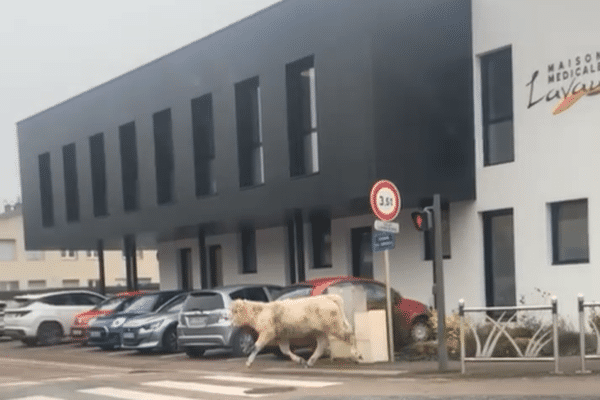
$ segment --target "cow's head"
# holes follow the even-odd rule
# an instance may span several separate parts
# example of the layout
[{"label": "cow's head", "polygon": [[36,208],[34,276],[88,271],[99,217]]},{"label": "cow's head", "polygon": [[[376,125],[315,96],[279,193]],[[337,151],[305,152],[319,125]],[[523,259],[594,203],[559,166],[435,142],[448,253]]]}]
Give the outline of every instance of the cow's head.
[{"label": "cow's head", "polygon": [[237,299],[232,302],[230,306],[230,310],[232,315],[232,321],[234,325],[241,326],[254,326],[257,316],[261,312],[263,307],[261,303],[254,302],[241,299]]}]

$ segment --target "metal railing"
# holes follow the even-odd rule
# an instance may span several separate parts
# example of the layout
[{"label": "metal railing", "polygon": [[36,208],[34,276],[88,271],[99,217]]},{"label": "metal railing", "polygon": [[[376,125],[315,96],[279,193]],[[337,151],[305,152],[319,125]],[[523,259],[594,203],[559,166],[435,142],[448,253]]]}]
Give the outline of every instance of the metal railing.
[{"label": "metal railing", "polygon": [[595,335],[597,342],[595,354],[586,354],[585,339],[585,308],[591,308],[600,307],[600,303],[596,302],[591,302],[585,303],[583,294],[579,294],[578,297],[579,326],[580,346],[581,370],[577,371],[579,373],[590,373],[590,370],[586,370],[585,363],[585,359],[600,359],[600,332],[598,326],[592,321],[588,321]]},{"label": "metal railing", "polygon": [[[459,302],[460,332],[460,347],[461,373],[464,374],[466,370],[466,362],[496,362],[509,361],[513,362],[528,361],[554,361],[554,373],[559,374],[558,323],[557,300],[554,295],[551,299],[551,305],[491,307],[477,307],[465,308],[463,298]],[[552,327],[549,331],[542,325],[529,340],[523,352],[514,339],[505,329],[515,320],[518,311],[544,311],[545,310],[552,311]],[[465,313],[473,313],[475,312],[486,312],[486,321],[490,322],[493,326],[482,347],[480,339],[476,329],[472,324],[468,324],[473,333],[476,344],[476,352],[474,357],[466,357],[465,338]],[[517,357],[491,357],[501,336],[505,336],[515,349]],[[540,350],[553,340],[553,357],[539,357]],[[490,312],[503,312],[497,320],[489,316]],[[503,321],[507,312],[515,311],[512,315]],[[547,339],[551,331],[553,336]]]}]

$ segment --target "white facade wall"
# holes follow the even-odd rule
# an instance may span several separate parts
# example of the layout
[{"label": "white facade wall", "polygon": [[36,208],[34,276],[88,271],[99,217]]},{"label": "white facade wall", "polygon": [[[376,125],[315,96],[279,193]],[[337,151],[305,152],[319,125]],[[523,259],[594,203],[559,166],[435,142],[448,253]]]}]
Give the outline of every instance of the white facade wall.
[{"label": "white facade wall", "polygon": [[[561,61],[567,66],[569,61],[575,66],[576,56],[584,60],[589,53],[593,61],[584,65],[594,66],[595,72],[575,77],[574,83],[581,82],[589,86],[591,79],[596,86],[600,81],[598,53],[600,46],[597,16],[600,10],[598,1],[578,0],[564,1],[480,0],[473,2],[473,24],[475,116],[477,197],[476,208],[478,212],[504,208],[513,208],[514,215],[515,263],[517,299],[524,295],[527,300],[537,288],[555,294],[559,300],[559,313],[576,323],[576,295],[583,292],[588,300],[600,300],[600,289],[596,283],[600,278],[598,259],[600,239],[596,230],[600,216],[600,184],[594,175],[599,169],[600,130],[598,122],[600,98],[596,96],[585,96],[569,109],[557,115],[551,113],[558,100],[543,100],[529,108],[531,86],[527,86],[535,71],[539,71],[532,97],[532,102],[557,90],[568,89],[573,79],[548,84],[548,65],[555,64],[555,73]],[[515,160],[510,163],[484,167],[483,160],[480,69],[479,56],[509,45],[512,47]],[[588,198],[589,263],[561,265],[552,265],[552,246],[549,202]]]}]

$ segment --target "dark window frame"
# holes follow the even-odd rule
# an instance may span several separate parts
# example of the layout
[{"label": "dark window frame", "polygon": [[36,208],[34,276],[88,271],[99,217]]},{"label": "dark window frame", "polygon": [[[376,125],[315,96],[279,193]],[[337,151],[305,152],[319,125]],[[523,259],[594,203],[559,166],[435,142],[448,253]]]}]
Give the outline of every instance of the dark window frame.
[{"label": "dark window frame", "polygon": [[[320,168],[319,157],[319,143],[316,98],[316,82],[314,60],[314,55],[310,55],[286,65],[286,85],[288,130],[289,164],[290,177],[294,178],[313,175],[319,173]],[[311,160],[315,150],[312,146],[312,139],[313,133],[316,138],[316,168],[310,168],[307,164],[307,152],[311,152]],[[303,74],[312,70],[313,77],[312,81],[308,76],[308,88],[306,88]],[[305,146],[309,136],[310,137],[311,147]]]},{"label": "dark window frame", "polygon": [[[484,166],[489,166],[513,162],[515,158],[514,145],[514,105],[512,63],[512,51],[511,47],[507,47],[482,56],[480,60],[481,64],[481,82],[482,104],[483,135],[484,157]],[[504,113],[500,113],[500,115],[492,117],[492,106],[490,103],[490,93],[491,89],[489,83],[491,77],[490,64],[495,61],[502,60],[503,57],[508,57],[510,64],[510,82],[505,83],[505,89],[510,90],[510,112]],[[510,135],[512,140],[511,154],[505,156],[501,159],[497,161],[490,160],[490,126],[508,121],[513,122]]]},{"label": "dark window frame", "polygon": [[[581,199],[562,201],[550,203],[552,240],[552,264],[556,265],[581,264],[590,263],[589,250],[589,205],[588,200],[586,197],[585,199]],[[581,258],[560,259],[560,254],[559,250],[560,232],[559,227],[560,207],[564,205],[570,205],[581,204],[581,203],[585,204],[585,234],[587,238],[586,249],[587,257]]]},{"label": "dark window frame", "polygon": [[98,133],[89,137],[91,172],[93,203],[93,209],[94,217],[102,217],[108,215],[107,195],[107,184],[105,146],[103,133]]},{"label": "dark window frame", "polygon": [[138,171],[139,165],[137,147],[135,121],[119,126],[119,137],[121,168],[121,174],[123,206],[125,212],[133,212],[139,210],[140,206],[140,194],[139,175]]},{"label": "dark window frame", "polygon": [[63,163],[63,172],[65,196],[66,218],[67,222],[78,222],[80,217],[80,209],[79,198],[78,181],[77,164],[76,147],[75,143],[71,143],[62,147]]},{"label": "dark window frame", "polygon": [[242,269],[242,273],[245,274],[257,273],[257,264],[256,241],[256,231],[252,228],[242,228],[240,235],[241,253]]},{"label": "dark window frame", "polygon": [[[259,77],[256,76],[235,84],[236,125],[237,129],[237,140],[239,183],[241,189],[257,187],[265,184],[265,174],[264,151],[262,125],[262,109]],[[260,171],[255,171],[257,162],[260,166]],[[256,153],[260,153],[260,160],[256,160]],[[261,176],[257,179],[257,172]]]},{"label": "dark window frame", "polygon": [[209,93],[191,100],[192,120],[192,130],[194,157],[195,185],[195,192],[197,197],[208,196],[217,194],[214,170],[215,152],[214,123],[214,116],[212,94]]}]

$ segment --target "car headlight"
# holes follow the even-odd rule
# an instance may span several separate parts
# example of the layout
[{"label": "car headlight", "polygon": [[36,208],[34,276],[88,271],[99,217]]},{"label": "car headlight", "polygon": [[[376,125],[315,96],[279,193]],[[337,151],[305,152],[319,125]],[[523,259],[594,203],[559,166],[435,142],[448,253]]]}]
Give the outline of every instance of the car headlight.
[{"label": "car headlight", "polygon": [[126,318],[117,318],[112,322],[111,327],[114,328],[120,327],[125,322]]},{"label": "car headlight", "polygon": [[155,331],[159,329],[162,324],[164,320],[160,320],[155,322],[143,325],[140,329],[140,333],[142,333],[148,331]]},{"label": "car headlight", "polygon": [[97,319],[97,317],[94,317],[88,320],[88,325],[90,325],[96,321]]}]

